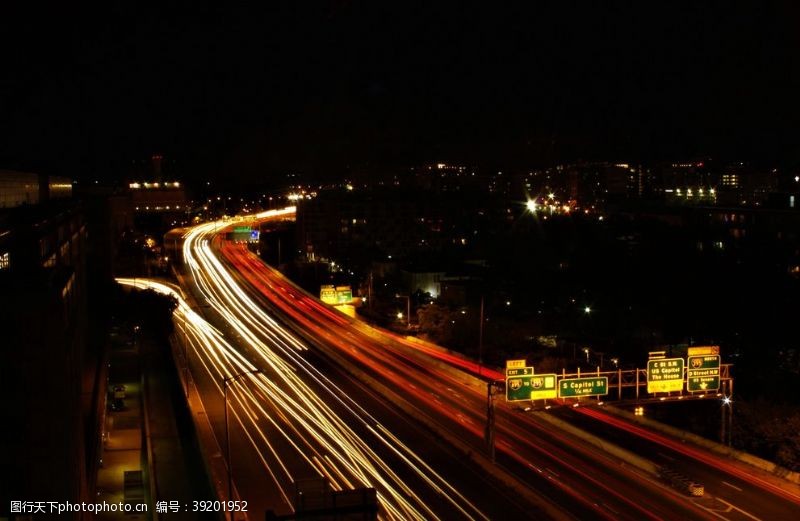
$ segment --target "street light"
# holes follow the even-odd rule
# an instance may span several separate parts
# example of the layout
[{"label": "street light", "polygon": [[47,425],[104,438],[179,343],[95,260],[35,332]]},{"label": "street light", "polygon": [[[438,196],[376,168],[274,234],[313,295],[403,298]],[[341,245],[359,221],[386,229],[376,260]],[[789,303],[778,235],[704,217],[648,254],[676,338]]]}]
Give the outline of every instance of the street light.
[{"label": "street light", "polygon": [[[721,403],[721,413],[720,440],[723,445],[731,446],[732,430],[732,421],[733,409],[732,400],[729,394],[724,394]],[[723,385],[723,393],[725,393],[724,384]]]},{"label": "street light", "polygon": [[183,340],[182,344],[183,350],[183,361],[184,369],[183,373],[184,387],[185,396],[186,396],[188,400],[188,380],[190,369],[189,371],[188,352],[187,320],[185,314],[183,320],[181,324],[181,328],[183,335]]},{"label": "street light", "polygon": [[481,294],[480,306],[479,319],[479,347],[478,345],[479,353],[479,358],[478,373],[479,377],[482,376],[483,354],[483,340],[484,318],[484,296],[485,295]]},{"label": "street light", "polygon": [[[407,321],[407,327],[410,328],[411,309],[410,306],[410,296],[406,295],[395,294],[395,298],[402,298],[406,299],[407,305],[407,311],[406,315]],[[401,312],[397,314],[398,319],[402,319],[403,317],[402,313]]]},{"label": "street light", "polygon": [[[233,501],[232,489],[233,485],[232,472],[232,463],[230,453],[230,439],[228,413],[228,401],[227,394],[229,386],[239,378],[246,375],[252,375],[262,372],[258,368],[245,371],[232,376],[225,377],[223,381],[224,409],[225,434],[226,440],[226,456],[228,475],[228,500]],[[234,521],[234,509],[230,507],[230,520]]]},{"label": "street light", "polygon": [[590,350],[587,346],[587,348],[584,348],[583,350],[586,355],[586,361],[588,365],[589,361]]}]

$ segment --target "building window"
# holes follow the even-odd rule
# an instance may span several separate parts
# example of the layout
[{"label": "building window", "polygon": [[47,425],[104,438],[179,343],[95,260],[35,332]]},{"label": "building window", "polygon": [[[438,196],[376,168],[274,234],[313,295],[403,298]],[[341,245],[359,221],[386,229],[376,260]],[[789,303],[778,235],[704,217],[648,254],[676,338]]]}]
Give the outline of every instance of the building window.
[{"label": "building window", "polygon": [[722,182],[723,186],[735,187],[739,187],[739,176],[736,174],[723,174],[722,178]]},{"label": "building window", "polygon": [[0,270],[4,269],[8,269],[10,266],[10,261],[9,254],[10,253],[7,252],[0,254]]}]

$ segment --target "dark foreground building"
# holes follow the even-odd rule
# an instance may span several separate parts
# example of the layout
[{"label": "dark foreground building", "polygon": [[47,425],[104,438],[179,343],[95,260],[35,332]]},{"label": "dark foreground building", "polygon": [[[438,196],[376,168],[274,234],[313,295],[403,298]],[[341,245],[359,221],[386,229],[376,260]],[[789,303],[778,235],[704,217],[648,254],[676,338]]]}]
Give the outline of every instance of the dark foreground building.
[{"label": "dark foreground building", "polygon": [[[84,404],[85,390],[93,385],[84,383],[84,357],[87,335],[86,226],[82,207],[70,199],[71,187],[69,180],[47,178],[34,174],[0,171],[0,198],[3,202],[0,212],[0,411],[3,419],[3,444],[0,456],[0,517],[9,516],[12,501],[63,501],[79,502],[88,500],[90,487],[87,477],[94,474],[87,462],[87,443],[93,436],[85,426],[91,407]],[[80,519],[81,513],[61,514],[61,519]]]}]

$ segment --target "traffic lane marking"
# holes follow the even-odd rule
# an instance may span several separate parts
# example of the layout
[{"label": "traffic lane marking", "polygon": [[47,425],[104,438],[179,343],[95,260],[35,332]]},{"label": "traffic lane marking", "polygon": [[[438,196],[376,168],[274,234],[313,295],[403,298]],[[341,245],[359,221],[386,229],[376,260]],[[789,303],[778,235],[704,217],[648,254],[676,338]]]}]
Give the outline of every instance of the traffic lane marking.
[{"label": "traffic lane marking", "polygon": [[743,514],[749,518],[755,521],[764,521],[759,518],[744,510],[723,499],[718,497],[717,500],[727,505],[733,509]]},{"label": "traffic lane marking", "polygon": [[721,483],[742,493],[743,489],[736,486],[723,480]]}]

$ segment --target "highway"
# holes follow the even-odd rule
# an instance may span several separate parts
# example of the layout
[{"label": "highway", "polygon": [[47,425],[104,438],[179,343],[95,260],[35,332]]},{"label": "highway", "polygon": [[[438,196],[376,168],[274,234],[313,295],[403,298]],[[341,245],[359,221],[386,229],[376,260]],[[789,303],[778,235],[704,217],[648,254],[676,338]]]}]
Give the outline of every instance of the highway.
[{"label": "highway", "polygon": [[[215,238],[221,226],[212,223],[194,228],[185,237],[183,252],[189,275],[184,282],[203,308],[203,314],[219,327],[211,340],[192,336],[192,371],[203,392],[218,439],[223,439],[221,383],[224,376],[259,368],[261,374],[244,376],[229,391],[233,421],[232,436],[234,478],[241,497],[253,497],[259,508],[288,509],[294,480],[325,475],[338,487],[375,486],[379,491],[383,517],[401,519],[495,519],[518,518],[631,519],[776,519],[772,516],[759,517],[758,500],[741,508],[715,488],[707,498],[693,499],[666,486],[657,479],[557,429],[537,415],[506,405],[502,397],[495,398],[497,465],[489,465],[485,458],[486,386],[474,376],[480,370],[474,362],[427,343],[386,332],[346,316],[308,295],[241,245]],[[611,433],[610,439],[640,453],[652,454],[652,447],[641,446],[643,435],[631,428],[624,431],[638,442]],[[724,467],[710,468],[731,490],[742,489]],[[797,503],[790,496],[766,513],[792,512]],[[482,376],[501,380],[502,375],[482,367]],[[611,430],[612,418],[593,418]],[[758,493],[777,494],[768,487]]]},{"label": "highway", "polygon": [[[189,355],[192,372],[221,447],[225,441],[223,378],[243,374],[228,389],[233,475],[240,498],[248,500],[254,517],[261,517],[267,508],[287,514],[294,499],[293,482],[325,476],[337,490],[366,486],[377,488],[382,519],[494,519],[508,513],[525,518],[532,506],[497,483],[483,470],[455,452],[432,433],[416,424],[381,397],[350,377],[338,374],[336,368],[314,355],[303,342],[277,322],[241,290],[212,252],[210,241],[218,227],[212,224],[192,229],[184,239],[184,259],[190,274],[185,280],[203,317],[182,300],[176,314],[184,324],[191,347]],[[460,490],[480,491],[468,499]],[[164,287],[159,289],[179,297],[172,289]],[[137,279],[139,285],[155,283]]]},{"label": "highway", "polygon": [[800,519],[800,486],[792,485],[783,480],[744,463],[717,455],[711,451],[670,437],[629,421],[598,408],[581,407],[577,409],[571,408],[561,408],[554,412],[564,420],[623,446],[640,454],[647,454],[656,464],[667,466],[704,485],[705,491],[719,501],[713,505],[703,505],[715,512],[722,510],[727,519]]},{"label": "highway", "polygon": [[[421,423],[432,426],[437,432],[447,433],[476,452],[484,451],[484,432],[486,417],[486,389],[467,373],[478,371],[474,363],[430,345],[395,335],[342,315],[295,286],[278,272],[263,263],[242,245],[221,241],[218,247],[231,272],[239,273],[234,280],[250,287],[248,296],[276,314],[284,322],[327,357],[333,359],[398,403],[405,402],[405,407]],[[513,475],[523,486],[546,495],[568,514],[578,519],[711,519],[715,517],[689,498],[668,488],[656,480],[561,432],[534,415],[524,414],[505,405],[500,398],[496,406],[498,466]],[[493,379],[502,377],[494,372]]]}]

